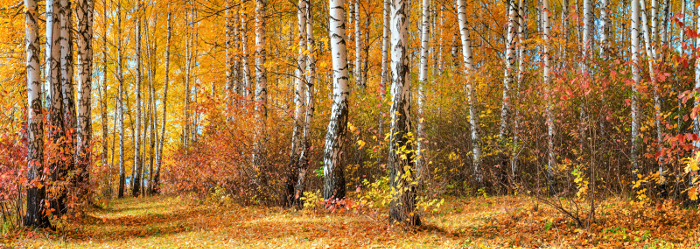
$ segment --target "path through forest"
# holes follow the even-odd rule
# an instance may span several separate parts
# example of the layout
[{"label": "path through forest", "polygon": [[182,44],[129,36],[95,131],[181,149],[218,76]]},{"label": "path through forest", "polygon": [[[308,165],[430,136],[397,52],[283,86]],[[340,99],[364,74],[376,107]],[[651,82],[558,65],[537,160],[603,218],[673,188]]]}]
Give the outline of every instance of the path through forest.
[{"label": "path through forest", "polygon": [[659,206],[652,213],[649,206],[632,204],[618,199],[606,201],[598,207],[600,214],[590,231],[577,227],[559,212],[541,204],[535,209],[533,198],[511,197],[477,197],[450,199],[436,212],[424,216],[425,226],[416,229],[390,225],[384,211],[354,210],[332,214],[322,210],[291,211],[279,208],[243,207],[236,205],[217,205],[210,202],[193,203],[185,198],[171,197],[128,198],[112,201],[106,208],[92,211],[83,220],[69,224],[56,233],[31,233],[25,230],[10,246],[29,247],[70,248],[229,248],[233,247],[256,248],[398,248],[523,247],[540,247],[595,246],[662,248],[696,246],[699,240],[697,223],[698,209],[683,209],[669,203]]}]

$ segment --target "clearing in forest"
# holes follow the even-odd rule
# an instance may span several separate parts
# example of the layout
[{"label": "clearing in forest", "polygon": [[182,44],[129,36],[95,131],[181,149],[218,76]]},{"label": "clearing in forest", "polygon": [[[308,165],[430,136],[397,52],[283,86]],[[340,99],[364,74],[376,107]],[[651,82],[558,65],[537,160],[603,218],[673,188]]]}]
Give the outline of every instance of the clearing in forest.
[{"label": "clearing in forest", "polygon": [[169,197],[128,198],[112,201],[106,208],[90,211],[84,219],[65,225],[57,232],[30,230],[8,233],[2,241],[8,247],[81,248],[208,248],[212,247],[277,248],[438,248],[562,247],[685,248],[699,246],[698,209],[682,209],[677,204],[665,203],[654,206],[631,203],[616,198],[598,204],[596,221],[589,230],[578,227],[562,214],[540,203],[535,209],[535,200],[529,197],[503,197],[482,197],[452,198],[436,211],[423,216],[424,227],[408,228],[390,225],[385,210],[346,210],[342,212],[330,213],[324,210],[310,210],[298,211],[264,207],[194,203],[185,198]]}]

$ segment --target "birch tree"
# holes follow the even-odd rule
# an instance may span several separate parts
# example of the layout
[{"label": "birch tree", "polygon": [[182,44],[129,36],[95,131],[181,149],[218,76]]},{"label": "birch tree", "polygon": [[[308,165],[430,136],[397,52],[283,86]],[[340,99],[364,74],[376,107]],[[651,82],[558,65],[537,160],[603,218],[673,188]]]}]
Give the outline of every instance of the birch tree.
[{"label": "birch tree", "polygon": [[47,206],[45,202],[46,196],[46,189],[42,182],[46,180],[44,175],[43,152],[44,141],[43,140],[43,125],[42,102],[41,98],[42,94],[40,78],[40,63],[39,58],[40,54],[39,27],[38,22],[39,18],[37,2],[34,0],[24,0],[25,12],[25,44],[26,58],[25,63],[26,67],[27,107],[28,111],[27,116],[27,157],[28,161],[27,176],[27,180],[31,185],[27,188],[26,199],[26,210],[24,220],[24,226],[41,227],[49,227],[50,223],[47,214],[45,210]]},{"label": "birch tree", "polygon": [[80,196],[86,195],[88,191],[89,170],[91,165],[91,155],[90,148],[92,140],[91,97],[92,75],[93,49],[92,50],[94,0],[78,0],[76,6],[77,11],[76,15],[78,28],[77,32],[78,58],[78,69],[79,73],[78,82],[78,96],[77,149],[76,153],[79,159],[78,165],[81,172],[78,176],[77,182],[81,184],[79,188],[81,192]]},{"label": "birch tree", "polygon": [[470,36],[466,13],[466,5],[465,0],[456,0],[457,16],[460,32],[460,38],[462,45],[463,61],[464,59],[467,94],[469,108],[470,126],[472,149],[472,154],[475,180],[479,184],[481,184],[483,180],[481,165],[481,144],[479,130],[480,126],[479,119],[479,113],[477,108],[478,104],[478,100],[476,94],[476,89],[472,81],[474,80],[473,73],[473,60]]},{"label": "birch tree", "polygon": [[241,5],[240,3],[241,9],[239,10],[241,27],[240,33],[241,55],[241,63],[242,83],[244,90],[244,96],[247,96],[251,101],[254,96],[251,93],[252,89],[250,71],[248,59],[247,46],[247,15],[246,6],[243,2]]},{"label": "birch tree", "polygon": [[[46,83],[49,87],[50,94],[49,121],[50,123],[48,136],[51,142],[59,149],[54,153],[49,154],[49,169],[51,172],[51,179],[56,182],[64,178],[65,165],[59,156],[54,155],[61,151],[66,149],[62,143],[63,139],[64,124],[63,119],[63,104],[61,80],[62,80],[61,69],[61,17],[63,14],[63,9],[59,1],[46,0]],[[60,186],[52,185],[51,207],[60,213],[63,208],[62,191]]]},{"label": "birch tree", "polygon": [[141,41],[142,5],[141,0],[139,0],[137,4],[137,8],[135,16],[136,17],[135,42],[135,58],[136,74],[135,78],[136,84],[136,88],[135,92],[136,96],[136,115],[134,151],[134,160],[133,169],[135,172],[133,180],[132,196],[136,197],[140,194],[141,188],[141,174],[142,166],[141,149],[140,145],[142,144],[141,133],[141,108],[142,76],[141,65],[142,61],[141,54]]},{"label": "birch tree", "polygon": [[169,83],[170,57],[170,48],[172,29],[171,19],[172,17],[172,13],[170,10],[170,5],[168,5],[167,26],[166,46],[165,59],[164,87],[163,91],[162,102],[163,107],[162,116],[162,123],[160,136],[160,143],[158,146],[156,156],[156,166],[152,183],[153,189],[152,193],[160,193],[159,182],[160,184],[160,171],[162,163],[163,153],[163,148],[165,141],[165,133],[167,117],[167,95]]},{"label": "birch tree", "polygon": [[[515,50],[516,20],[516,9],[514,0],[507,0],[508,14],[508,20],[506,40],[505,63],[506,67],[504,73],[504,77],[502,95],[502,102],[500,118],[501,118],[499,133],[499,146],[503,147],[506,146],[506,140],[508,125],[508,121],[510,114],[510,98],[509,96],[511,85],[513,81],[513,76],[516,54]],[[499,153],[500,160],[496,163],[500,163],[502,168],[505,167],[505,154],[502,147]]]},{"label": "birch tree", "polygon": [[548,161],[547,172],[547,180],[550,194],[553,195],[557,192],[556,180],[554,175],[554,171],[556,164],[554,153],[554,120],[551,87],[551,58],[549,45],[551,38],[550,11],[549,0],[542,0],[541,14],[543,31],[543,54],[544,60],[543,75],[543,79],[545,87],[545,93],[546,105],[545,110],[547,130],[547,157]]},{"label": "birch tree", "polygon": [[424,108],[425,103],[425,84],[427,84],[427,72],[428,54],[429,50],[428,46],[429,40],[429,0],[422,0],[422,7],[421,37],[420,60],[419,64],[418,95],[418,118],[416,144],[416,177],[420,178],[423,172],[422,157],[422,150],[425,149],[423,140],[425,135]]},{"label": "birch tree", "polygon": [[360,88],[363,92],[366,87],[364,80],[362,77],[362,73],[361,66],[362,61],[361,50],[362,46],[361,35],[362,37],[361,30],[360,7],[360,0],[354,0],[354,6],[355,11],[350,15],[354,15],[355,22],[354,20],[355,43],[355,64],[354,77],[359,90]]},{"label": "birch tree", "polygon": [[315,93],[314,88],[316,74],[315,63],[315,59],[314,55],[316,50],[313,32],[313,19],[312,4],[311,0],[306,0],[306,14],[307,50],[308,50],[306,67],[307,65],[306,88],[306,110],[303,135],[301,144],[302,148],[301,154],[298,162],[300,169],[298,174],[297,183],[295,187],[295,197],[297,205],[301,205],[300,198],[302,196],[305,186],[305,178],[308,166],[309,155],[311,150],[311,145],[310,141],[313,117],[315,109],[314,98]]},{"label": "birch tree", "polygon": [[123,72],[123,61],[122,40],[121,17],[121,1],[117,1],[117,9],[116,13],[117,17],[117,55],[118,53],[117,71],[119,84],[118,89],[118,101],[119,131],[120,135],[119,144],[119,177],[118,198],[124,197],[125,188],[126,188],[125,176],[124,153],[125,155],[124,146],[125,133],[124,126],[124,121],[123,86],[124,81]]},{"label": "birch tree", "polygon": [[101,105],[102,127],[102,161],[103,165],[109,165],[109,171],[107,179],[109,196],[111,199],[112,193],[112,187],[111,183],[112,179],[112,164],[107,164],[108,148],[108,120],[107,111],[108,113],[107,104],[108,100],[107,93],[107,64],[107,19],[107,0],[104,0],[102,4],[103,4],[102,47],[102,65],[103,71],[101,76],[102,78],[102,96]]},{"label": "birch tree", "polygon": [[420,225],[420,218],[416,211],[416,176],[414,170],[411,166],[412,162],[415,158],[409,135],[410,129],[410,107],[409,100],[410,90],[408,24],[409,26],[409,2],[402,0],[393,0],[391,4],[391,62],[392,102],[390,110],[391,118],[391,126],[389,150],[389,162],[392,201],[390,203],[390,219],[395,222],[410,225]]},{"label": "birch tree", "polygon": [[306,40],[307,34],[307,23],[306,19],[307,11],[306,0],[299,0],[297,5],[298,31],[298,49],[297,66],[295,72],[295,83],[294,100],[295,104],[293,134],[291,146],[289,174],[287,178],[286,187],[286,206],[292,206],[294,201],[295,189],[300,165],[298,164],[299,156],[301,153],[301,140],[303,135],[306,104],[306,92],[305,73],[307,60],[305,55],[307,48]]},{"label": "birch tree", "polygon": [[641,81],[641,77],[639,69],[639,0],[632,0],[631,27],[631,56],[632,60],[631,69],[634,82],[632,86],[631,105],[631,116],[632,120],[631,129],[631,150],[630,155],[632,167],[632,172],[633,181],[637,181],[639,179],[637,170],[639,169],[638,164],[638,149],[639,125],[640,125],[638,100],[639,96],[639,88]]},{"label": "birch tree", "polygon": [[348,98],[349,94],[348,81],[349,76],[345,34],[345,14],[344,0],[329,0],[330,5],[329,12],[329,30],[333,75],[333,96],[331,114],[325,140],[323,163],[324,179],[323,196],[325,200],[334,199],[341,199],[345,197],[345,181],[343,172],[344,168],[340,163],[340,158],[341,152],[345,145],[345,139],[348,117]]},{"label": "birch tree", "polygon": [[[381,60],[380,88],[379,99],[383,102],[386,97],[387,87],[387,81],[389,76],[388,67],[388,63],[389,35],[389,22],[390,0],[383,0],[383,25],[382,31]],[[380,110],[378,130],[378,134],[380,139],[384,137],[384,118],[385,113]],[[381,165],[384,160],[383,160],[382,156],[377,156],[377,165]]]},{"label": "birch tree", "polygon": [[[267,135],[266,134],[267,108],[267,73],[265,65],[266,61],[266,50],[265,46],[266,30],[266,20],[265,20],[267,0],[256,0],[255,17],[255,73],[256,77],[255,100],[255,105],[256,117],[258,125],[256,132],[255,151],[253,157],[253,165],[260,169],[264,169],[263,165],[267,163],[265,161]],[[265,180],[264,173],[259,173],[263,184]]]},{"label": "birch tree", "polygon": [[75,105],[75,98],[73,86],[73,41],[71,33],[72,23],[72,10],[70,1],[65,0],[61,0],[61,5],[64,10],[61,16],[61,89],[63,100],[63,104],[64,126],[66,139],[65,148],[65,157],[71,159],[65,161],[65,169],[69,171],[74,170],[76,145],[77,139],[76,133],[77,127],[77,117]]}]

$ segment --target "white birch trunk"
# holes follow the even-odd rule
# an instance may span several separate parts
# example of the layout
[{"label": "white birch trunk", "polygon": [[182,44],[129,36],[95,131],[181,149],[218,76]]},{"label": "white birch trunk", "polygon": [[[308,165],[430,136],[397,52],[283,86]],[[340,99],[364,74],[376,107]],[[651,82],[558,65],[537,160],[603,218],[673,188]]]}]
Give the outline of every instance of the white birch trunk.
[{"label": "white birch trunk", "polygon": [[172,14],[170,9],[170,5],[168,5],[167,28],[166,47],[165,62],[164,85],[162,101],[163,108],[162,115],[162,123],[160,137],[160,144],[158,145],[156,157],[156,166],[153,179],[153,193],[160,193],[159,183],[160,177],[160,171],[162,163],[162,159],[163,149],[165,141],[165,137],[167,116],[167,95],[169,83],[170,54],[170,48],[172,28],[171,22]]},{"label": "white birch trunk", "polygon": [[255,105],[256,116],[258,125],[255,138],[255,151],[253,155],[253,165],[256,167],[261,167],[265,164],[266,142],[267,98],[267,73],[265,65],[266,61],[266,50],[265,45],[266,31],[265,20],[267,0],[256,0],[255,17],[255,72],[256,76]]},{"label": "white birch trunk", "polygon": [[557,190],[556,184],[556,180],[554,176],[554,171],[556,164],[554,153],[554,120],[551,87],[551,57],[549,45],[551,37],[550,12],[549,0],[542,0],[542,5],[541,12],[543,32],[543,54],[544,58],[543,77],[545,88],[546,109],[545,110],[547,130],[547,138],[548,136],[547,145],[548,146],[547,153],[548,162],[547,173],[547,178],[550,194],[555,194]]},{"label": "white birch trunk", "polygon": [[[519,0],[518,6],[518,73],[515,97],[515,101],[520,102],[520,88],[524,78],[526,69],[525,60],[526,50],[525,41],[527,38],[527,20],[526,16],[528,12],[527,2],[523,0]],[[513,146],[511,166],[512,173],[511,177],[515,180],[518,163],[518,158],[520,150],[519,137],[520,115],[520,107],[515,108],[515,112],[513,134]]]},{"label": "white birch trunk", "polygon": [[303,135],[301,144],[302,148],[301,154],[299,157],[299,162],[300,168],[297,183],[295,187],[295,197],[297,200],[302,196],[305,186],[305,178],[308,166],[309,155],[311,147],[310,143],[313,115],[315,110],[314,99],[314,87],[316,74],[315,70],[315,42],[313,36],[313,16],[311,0],[306,0],[306,16],[307,48],[308,52],[307,57],[306,69],[307,73],[306,77],[306,109]]},{"label": "white birch trunk", "polygon": [[609,19],[609,0],[602,0],[601,4],[600,13],[600,52],[601,56],[607,57],[607,52],[610,48],[609,47],[609,39],[610,27],[611,23]]},{"label": "white birch trunk", "polygon": [[304,132],[304,123],[306,107],[306,85],[305,81],[306,63],[307,60],[305,55],[308,48],[306,43],[307,31],[306,32],[307,23],[306,19],[307,11],[306,0],[299,0],[297,7],[298,29],[298,49],[297,66],[295,70],[295,83],[294,100],[295,104],[294,119],[290,158],[289,170],[286,184],[287,186],[286,201],[285,205],[292,206],[295,201],[295,186],[297,183],[298,174],[300,169],[299,158],[302,148],[301,140]]},{"label": "white birch trunk", "polygon": [[78,61],[78,70],[79,74],[78,81],[77,140],[77,149],[76,153],[79,159],[78,166],[81,171],[77,181],[80,185],[80,195],[85,195],[88,191],[88,182],[91,163],[91,153],[90,148],[92,140],[91,105],[92,70],[93,54],[92,38],[93,36],[93,22],[94,4],[92,0],[78,0],[76,5],[77,13],[76,12],[78,31],[77,29]]},{"label": "white birch trunk", "polygon": [[474,73],[471,43],[466,15],[466,7],[465,0],[456,0],[457,14],[460,32],[460,36],[462,44],[462,52],[466,71],[465,71],[467,94],[469,104],[470,122],[470,129],[471,135],[474,173],[477,183],[481,184],[483,180],[481,165],[481,140],[479,132],[480,126],[477,107],[478,103],[475,86],[472,81],[476,78],[472,74]]},{"label": "white birch trunk", "polygon": [[324,182],[323,195],[324,199],[341,199],[345,197],[345,182],[342,165],[340,165],[340,155],[345,143],[345,137],[348,118],[348,98],[349,94],[348,81],[349,76],[345,34],[345,14],[344,0],[329,0],[330,5],[329,12],[329,31],[333,73],[333,100],[330,119],[325,139],[323,166],[324,172]]},{"label": "white birch trunk", "polygon": [[139,195],[141,186],[141,173],[142,167],[141,148],[142,141],[141,138],[141,92],[142,87],[141,56],[141,19],[142,9],[141,0],[139,0],[136,13],[136,20],[135,47],[135,57],[136,74],[135,78],[136,84],[136,118],[135,133],[134,156],[133,170],[136,172],[134,178],[132,179],[133,183],[132,195],[136,197]]},{"label": "white birch trunk", "polygon": [[[43,124],[42,103],[41,99],[42,93],[40,65],[40,48],[38,19],[39,17],[37,4],[35,0],[24,0],[25,10],[25,36],[26,66],[27,105],[28,110],[27,117],[27,157],[28,161],[27,178],[29,182],[39,182],[44,181],[43,148],[44,144],[43,137]],[[44,200],[46,196],[45,187],[34,185],[27,188],[26,203],[26,211],[24,221],[25,226],[47,227],[50,225],[48,218],[44,212],[46,207]]]},{"label": "white birch trunk", "polygon": [[499,150],[499,161],[496,162],[500,164],[501,169],[505,169],[506,157],[505,152],[506,140],[508,125],[508,121],[510,114],[510,103],[511,101],[509,96],[511,85],[513,81],[513,77],[516,54],[515,48],[516,20],[517,15],[514,0],[507,0],[508,14],[508,20],[506,40],[505,57],[505,66],[502,96],[502,102],[500,118],[500,123],[498,143],[501,148]]},{"label": "white birch trunk", "polygon": [[361,28],[360,13],[360,9],[359,0],[355,0],[354,5],[356,10],[350,15],[354,14],[355,19],[354,23],[355,41],[355,66],[354,75],[357,86],[363,92],[366,86],[362,78],[361,69],[362,58],[361,53]]},{"label": "white birch trunk", "polygon": [[[61,75],[63,102],[64,125],[66,129],[67,141],[67,147],[66,158],[74,158],[77,139],[75,132],[77,129],[77,118],[73,85],[74,72],[73,71],[73,41],[70,30],[72,27],[72,10],[70,5],[70,1],[62,0],[61,3],[64,8],[64,12],[62,16],[61,25]],[[72,159],[68,164],[74,162]],[[66,168],[71,169],[70,165]]]},{"label": "white birch trunk", "polygon": [[637,156],[638,150],[638,141],[640,120],[639,119],[639,110],[638,103],[639,93],[638,89],[641,83],[641,77],[639,69],[640,64],[639,55],[639,7],[639,0],[632,0],[631,27],[631,53],[632,63],[631,67],[634,82],[632,86],[631,107],[631,117],[632,121],[631,128],[631,141],[632,145],[630,154],[632,167],[632,176],[634,181],[638,180],[638,160]]},{"label": "white birch trunk", "polygon": [[427,84],[427,70],[429,46],[429,0],[422,0],[422,11],[421,31],[420,38],[421,40],[419,72],[418,106],[418,118],[416,144],[416,175],[419,180],[422,176],[423,171],[422,158],[422,151],[424,149],[425,124],[424,120],[425,84]]},{"label": "white birch trunk", "polygon": [[[696,95],[700,86],[700,58],[696,58],[694,67],[695,73],[695,79],[694,90]],[[696,115],[693,121],[693,133],[699,136],[700,132],[700,118]],[[700,98],[696,97],[694,101],[694,107],[695,109],[699,108],[700,104]],[[700,142],[696,141],[694,144],[694,153],[697,153],[698,150],[700,150]],[[696,29],[700,28],[700,15],[698,15],[696,23]],[[700,5],[694,7],[696,12],[700,12]],[[695,43],[700,43],[700,36],[695,39]],[[696,178],[697,176],[697,172],[691,177]],[[690,182],[692,183],[692,178]]]},{"label": "white birch trunk", "polygon": [[[381,48],[382,57],[381,65],[380,96],[379,96],[382,103],[386,97],[387,87],[387,81],[389,76],[388,67],[388,60],[389,38],[389,22],[390,0],[384,0],[383,13],[382,43]],[[382,142],[384,137],[384,120],[385,112],[380,110],[378,132],[379,138]],[[384,160],[383,156],[378,156],[377,161],[377,166],[381,165]]]},{"label": "white birch trunk", "polygon": [[[656,0],[652,0],[652,22],[651,33],[645,21],[643,21],[642,33],[644,31],[645,43],[645,48],[650,79],[650,82],[653,87],[654,111],[654,121],[657,133],[657,153],[663,149],[663,138],[661,120],[662,116],[661,111],[661,97],[659,93],[659,87],[656,81],[655,60],[656,62],[658,54],[655,52],[656,48],[655,44],[657,43],[657,25],[656,10],[657,6]],[[665,157],[661,156],[657,160],[659,167],[659,171],[662,175],[664,165],[663,161]],[[644,8],[644,0],[638,0],[642,2],[640,8]],[[642,20],[647,20],[644,16]]]},{"label": "white birch trunk", "polygon": [[119,105],[118,109],[119,123],[119,131],[120,135],[119,144],[119,171],[120,169],[119,177],[118,198],[123,198],[126,186],[125,180],[124,149],[125,132],[124,127],[124,102],[123,91],[124,93],[123,85],[124,81],[123,72],[123,61],[122,40],[121,17],[121,1],[117,1],[117,12],[116,10],[117,18],[117,50],[118,56],[117,69],[119,85],[118,90],[118,101]]},{"label": "white birch trunk", "polygon": [[[391,78],[392,84],[391,91],[392,95],[391,114],[391,131],[389,149],[389,163],[392,199],[390,203],[390,220],[397,222],[404,223],[408,225],[420,225],[420,219],[416,211],[416,176],[411,166],[413,155],[409,141],[410,123],[410,106],[409,102],[410,94],[409,40],[408,33],[410,2],[402,0],[393,0],[391,6],[391,20],[390,24],[391,32],[391,67],[392,71]],[[408,152],[400,149],[405,147]]]},{"label": "white birch trunk", "polygon": [[247,18],[246,5],[242,3],[240,11],[239,9],[241,30],[240,31],[241,57],[241,61],[242,83],[244,96],[249,97],[246,99],[252,100],[253,96],[251,92],[252,90],[251,79],[251,75],[249,65],[247,47]]}]

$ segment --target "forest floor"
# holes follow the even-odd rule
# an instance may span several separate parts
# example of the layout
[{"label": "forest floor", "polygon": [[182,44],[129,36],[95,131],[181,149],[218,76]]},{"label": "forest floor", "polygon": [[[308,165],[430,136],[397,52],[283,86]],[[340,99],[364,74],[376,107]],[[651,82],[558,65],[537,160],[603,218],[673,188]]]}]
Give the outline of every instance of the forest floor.
[{"label": "forest floor", "polygon": [[390,225],[385,210],[366,211],[357,213],[352,211],[331,213],[324,210],[297,211],[275,208],[197,203],[177,197],[151,197],[139,199],[130,198],[114,200],[104,208],[90,211],[84,219],[67,224],[55,232],[24,230],[6,234],[0,241],[5,247],[82,248],[209,248],[213,247],[278,248],[467,248],[535,247],[558,248],[580,247],[623,248],[677,248],[700,247],[699,214],[698,209],[684,209],[673,203],[642,205],[619,199],[611,199],[598,204],[596,220],[589,230],[578,226],[563,214],[529,197],[492,197],[449,198],[436,212],[422,214],[423,227],[413,228]]}]

